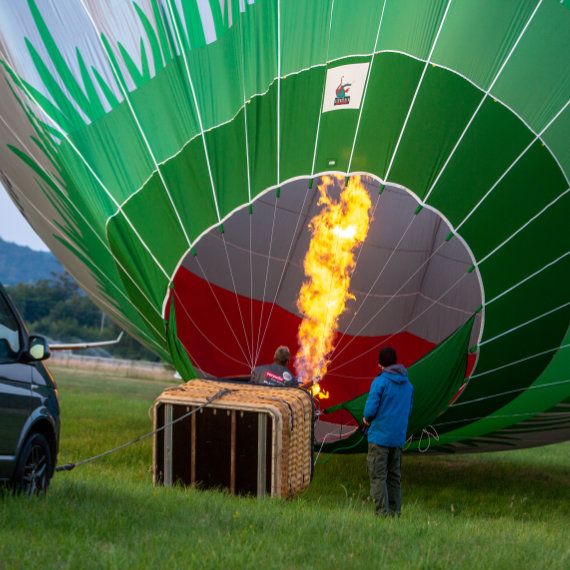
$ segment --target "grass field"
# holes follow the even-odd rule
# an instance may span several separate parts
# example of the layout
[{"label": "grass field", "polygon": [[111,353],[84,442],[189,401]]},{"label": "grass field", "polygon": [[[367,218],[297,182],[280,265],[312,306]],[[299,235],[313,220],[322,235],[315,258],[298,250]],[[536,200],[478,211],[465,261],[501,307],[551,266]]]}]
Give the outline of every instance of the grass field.
[{"label": "grass field", "polygon": [[[403,469],[404,511],[400,520],[377,520],[372,514],[364,456],[320,456],[310,490],[293,500],[236,498],[220,492],[200,492],[192,489],[152,487],[150,470],[151,456],[150,440],[70,473],[57,474],[47,496],[30,499],[10,496],[0,497],[0,568],[223,568],[442,568],[570,568],[570,443],[531,450],[479,455],[445,457],[405,456]],[[74,461],[107,449],[150,429],[148,408],[166,384],[147,380],[130,380],[89,373],[54,370],[58,379],[62,408],[61,462]]]}]

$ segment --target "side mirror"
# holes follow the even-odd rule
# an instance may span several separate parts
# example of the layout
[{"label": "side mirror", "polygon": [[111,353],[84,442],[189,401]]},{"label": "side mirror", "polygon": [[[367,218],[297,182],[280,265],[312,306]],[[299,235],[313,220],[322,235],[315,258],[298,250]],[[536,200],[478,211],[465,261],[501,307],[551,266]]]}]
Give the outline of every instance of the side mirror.
[{"label": "side mirror", "polygon": [[27,358],[28,361],[40,361],[49,358],[50,354],[49,345],[44,337],[34,335],[29,337],[28,345]]}]

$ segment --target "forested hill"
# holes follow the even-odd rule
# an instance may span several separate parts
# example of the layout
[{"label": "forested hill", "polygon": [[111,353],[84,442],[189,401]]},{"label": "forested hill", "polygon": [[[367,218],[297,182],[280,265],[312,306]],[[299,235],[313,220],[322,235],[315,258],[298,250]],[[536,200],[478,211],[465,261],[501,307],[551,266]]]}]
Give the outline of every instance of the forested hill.
[{"label": "forested hill", "polygon": [[42,279],[49,279],[53,277],[53,273],[59,274],[63,272],[63,268],[51,252],[45,252],[35,251],[28,247],[5,241],[0,238],[0,282],[4,285],[13,285],[19,283],[30,283]]}]

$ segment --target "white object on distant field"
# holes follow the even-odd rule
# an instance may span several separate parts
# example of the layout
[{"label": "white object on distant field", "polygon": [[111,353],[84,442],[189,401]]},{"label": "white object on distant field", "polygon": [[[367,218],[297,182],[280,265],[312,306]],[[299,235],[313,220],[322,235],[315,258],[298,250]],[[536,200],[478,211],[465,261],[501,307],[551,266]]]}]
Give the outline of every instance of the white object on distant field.
[{"label": "white object on distant field", "polygon": [[121,340],[125,332],[121,332],[117,338],[113,340],[105,341],[91,342],[83,343],[53,344],[49,344],[50,351],[73,350],[77,350],[103,347],[118,344]]}]

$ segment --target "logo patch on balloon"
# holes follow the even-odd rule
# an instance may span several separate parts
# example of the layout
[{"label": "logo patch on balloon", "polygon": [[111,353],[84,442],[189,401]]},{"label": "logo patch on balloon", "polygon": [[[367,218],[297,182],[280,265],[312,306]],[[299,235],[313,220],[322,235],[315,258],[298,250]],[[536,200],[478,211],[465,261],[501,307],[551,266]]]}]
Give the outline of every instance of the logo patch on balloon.
[{"label": "logo patch on balloon", "polygon": [[368,73],[369,63],[361,63],[344,65],[328,69],[327,74],[325,88],[325,94],[322,111],[323,113],[336,110],[353,109],[359,109],[361,105],[367,77]]}]

